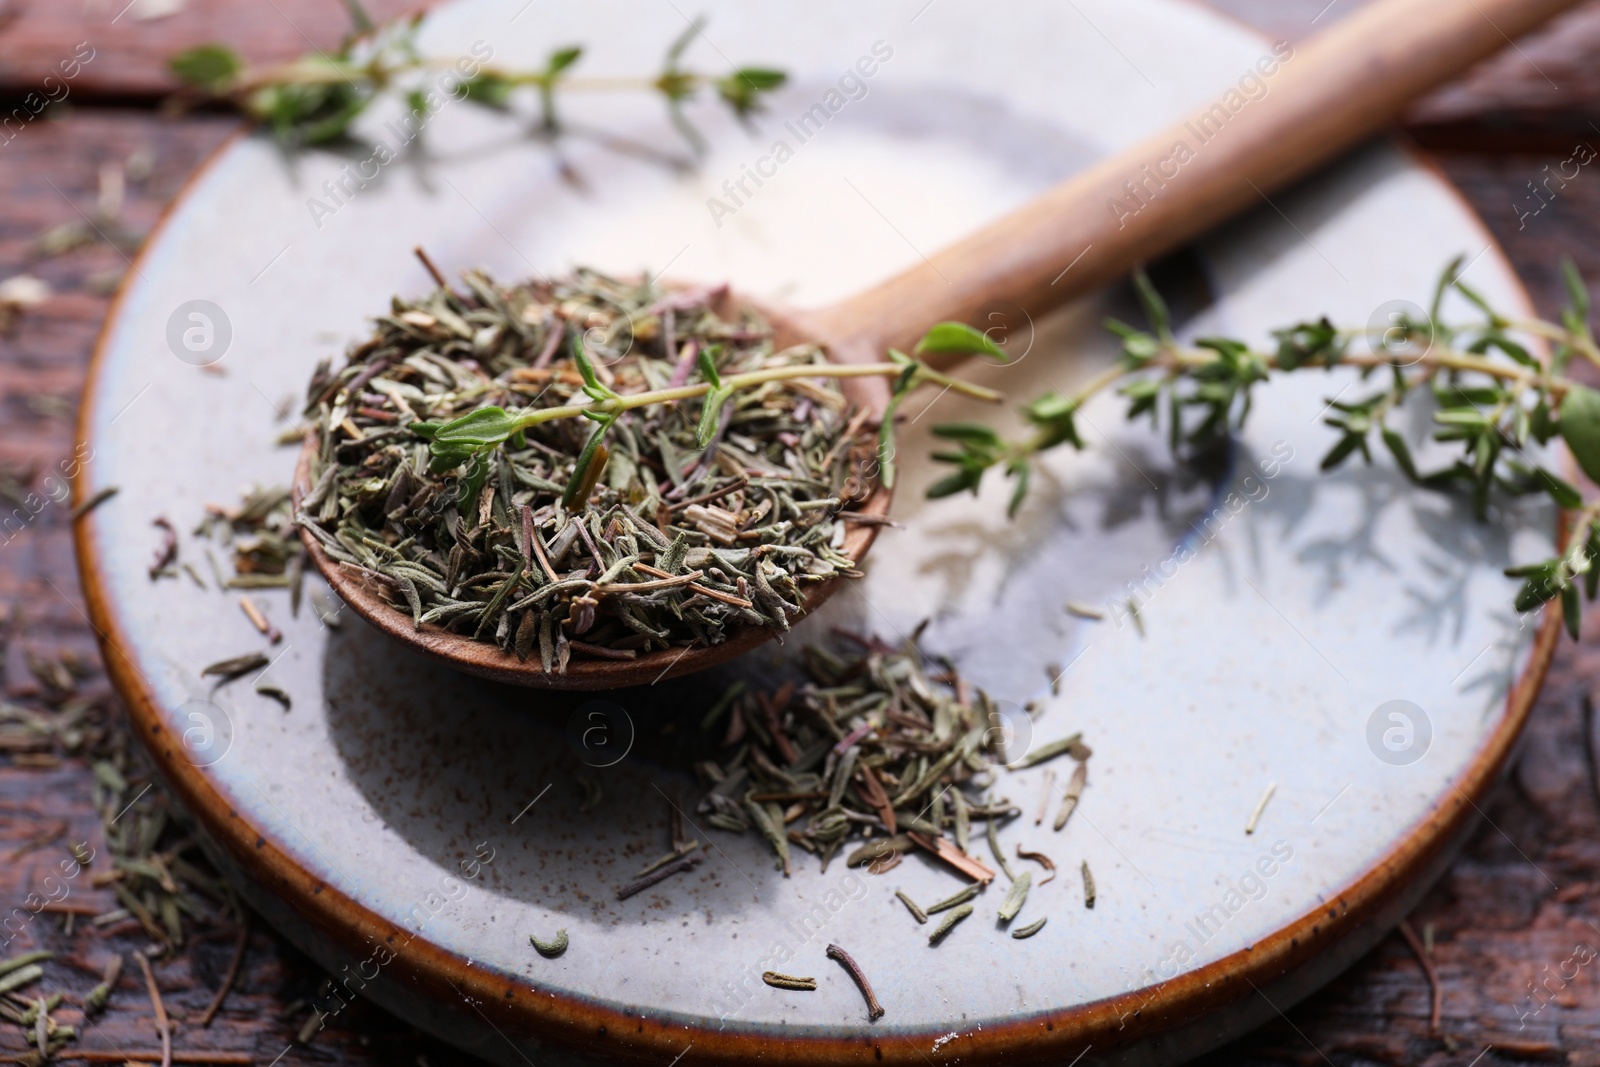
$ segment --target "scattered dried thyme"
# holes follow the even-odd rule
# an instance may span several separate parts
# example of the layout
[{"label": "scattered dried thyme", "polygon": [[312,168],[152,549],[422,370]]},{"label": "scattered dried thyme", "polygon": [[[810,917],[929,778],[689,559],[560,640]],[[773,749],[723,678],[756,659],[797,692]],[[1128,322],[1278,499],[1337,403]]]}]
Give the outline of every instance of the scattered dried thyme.
[{"label": "scattered dried thyme", "polygon": [[[987,696],[974,690],[947,664],[930,665],[911,641],[898,649],[873,638],[839,634],[858,654],[841,656],[818,645],[804,649],[807,681],[785,683],[772,694],[741,690],[729,704],[724,742],[733,754],[722,762],[703,761],[695,768],[709,789],[697,808],[711,825],[729,832],[762,832],[784,866],[791,844],[820,856],[824,867],[852,835],[869,838],[847,861],[881,874],[903,853],[921,844],[958,872],[982,884],[994,873],[944,835],[965,819],[993,820],[1017,813],[1007,800],[988,800],[1003,731],[991,728],[997,712]],[[951,798],[967,790],[960,807]]]},{"label": "scattered dried thyme", "polygon": [[547,940],[542,940],[536,935],[530,935],[530,943],[541,956],[550,959],[557,958],[564,954],[569,945],[569,937],[567,931],[563,928],[557,931],[553,938]]}]

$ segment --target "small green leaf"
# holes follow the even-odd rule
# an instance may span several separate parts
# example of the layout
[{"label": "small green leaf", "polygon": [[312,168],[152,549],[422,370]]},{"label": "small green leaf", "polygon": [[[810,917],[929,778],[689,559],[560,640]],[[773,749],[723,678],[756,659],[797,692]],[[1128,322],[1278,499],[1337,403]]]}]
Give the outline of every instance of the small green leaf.
[{"label": "small green leaf", "polygon": [[516,428],[513,418],[504,410],[494,405],[476,410],[433,429],[431,438],[435,448],[464,447],[478,449],[496,446],[505,441]]},{"label": "small green leaf", "polygon": [[932,429],[932,433],[937,436],[975,446],[999,448],[1001,440],[997,432],[989,426],[973,423],[949,423],[937,425]]},{"label": "small green leaf", "polygon": [[1585,545],[1584,552],[1590,562],[1589,568],[1584,574],[1586,595],[1590,600],[1594,600],[1600,591],[1600,565],[1595,565],[1595,561],[1600,557],[1600,524],[1591,523],[1588,540]]},{"label": "small green leaf", "polygon": [[505,109],[508,105],[511,97],[518,85],[509,79],[499,75],[484,73],[464,83],[466,99],[481,106],[499,110]]},{"label": "small green leaf", "polygon": [[570,46],[555,51],[549,57],[545,73],[546,78],[553,78],[572,66],[583,55],[583,48],[579,46]]},{"label": "small green leaf", "polygon": [[588,477],[603,439],[615,419],[614,417],[599,419],[578,458],[563,493],[563,507],[571,508],[575,503],[581,503],[577,498],[586,485],[592,486],[599,476],[598,471],[593,478]]},{"label": "small green leaf", "polygon": [[[286,84],[265,86],[251,93],[244,103],[245,111],[269,126],[281,142],[297,145],[320,144],[335,141],[344,137],[350,125],[371,103],[373,96],[358,89],[346,80],[328,84]],[[330,60],[326,66],[342,70],[342,65]]]},{"label": "small green leaf", "polygon": [[1569,303],[1568,309],[1578,322],[1588,322],[1590,303],[1587,287],[1571,257],[1563,257],[1560,265]]},{"label": "small green leaf", "polygon": [[376,27],[373,21],[358,0],[345,0],[345,4],[351,20],[353,32],[358,36],[373,32]]},{"label": "small green leaf", "polygon": [[1464,255],[1458,255],[1446,267],[1437,281],[1429,313],[1429,321],[1434,322],[1439,322],[1444,298],[1447,292],[1456,279],[1466,258]]},{"label": "small green leaf", "polygon": [[917,354],[958,355],[988,354],[1003,363],[1010,362],[1004,350],[984,333],[966,324],[957,322],[943,322],[930,329],[918,343],[914,350]]},{"label": "small green leaf", "polygon": [[1573,640],[1578,640],[1580,633],[1581,617],[1582,611],[1579,590],[1575,584],[1566,584],[1561,591],[1561,596],[1563,612],[1563,618],[1566,628]]},{"label": "small green leaf", "polygon": [[710,390],[704,397],[700,421],[697,427],[696,441],[697,447],[703,449],[709,446],[717,431],[723,407],[732,394],[732,388],[718,387]]},{"label": "small green leaf", "polygon": [[895,458],[894,423],[898,407],[915,386],[918,370],[922,366],[895,350],[890,348],[889,355],[892,362],[903,365],[903,369],[897,378],[880,422],[879,431],[878,453],[880,479],[886,488],[893,488],[897,473]]},{"label": "small green leaf", "polygon": [[1576,509],[1582,506],[1582,496],[1574,486],[1541,467],[1534,469],[1533,475],[1560,507],[1570,509]]},{"label": "small green leaf", "polygon": [[1022,505],[1029,490],[1031,467],[1027,460],[1019,457],[1008,464],[1007,472],[1016,482],[1008,505],[1007,512],[1009,518],[1014,518]]},{"label": "small green leaf", "polygon": [[1452,281],[1453,286],[1485,314],[1493,328],[1500,329],[1509,325],[1509,321],[1502,316],[1492,308],[1484,297],[1457,276]]},{"label": "small green leaf", "polygon": [[954,495],[963,491],[969,490],[976,494],[981,481],[982,471],[969,468],[963,468],[933,484],[926,492],[928,499],[937,499]]},{"label": "small green leaf", "polygon": [[743,68],[735,72],[733,76],[748,82],[760,91],[769,91],[780,87],[787,81],[787,73],[781,70],[766,68]]},{"label": "small green leaf", "polygon": [[742,118],[759,109],[761,101],[761,94],[772,91],[785,83],[787,76],[783,71],[764,68],[746,68],[732,72],[714,83],[718,95]]},{"label": "small green leaf", "polygon": [[583,345],[581,334],[574,334],[572,347],[573,359],[584,382],[583,391],[594,400],[613,399],[617,397],[616,393],[601,383]]},{"label": "small green leaf", "polygon": [[1325,472],[1336,468],[1358,448],[1364,444],[1364,438],[1356,435],[1347,434],[1330,450],[1320,463],[1320,469]]},{"label": "small green leaf", "polygon": [[1514,601],[1514,609],[1519,613],[1525,613],[1538,607],[1558,595],[1560,591],[1556,585],[1547,579],[1531,578],[1520,589]]},{"label": "small green leaf", "polygon": [[1385,444],[1395,459],[1397,464],[1410,480],[1417,481],[1419,477],[1407,444],[1400,433],[1385,426],[1382,430],[1382,437]]},{"label": "small green leaf", "polygon": [[1170,313],[1168,307],[1142,267],[1134,271],[1132,279],[1136,293],[1149,322],[1151,329],[1164,341],[1170,342],[1172,338],[1170,330]]},{"label": "small green leaf", "polygon": [[1037,449],[1045,449],[1068,441],[1078,450],[1083,450],[1084,444],[1075,427],[1075,414],[1078,408],[1078,401],[1053,391],[1037,398],[1024,409],[1024,415],[1031,423],[1044,431],[1040,440],[1035,443]]},{"label": "small green leaf", "polygon": [[1600,392],[1576,383],[1570,383],[1560,408],[1559,426],[1560,432],[1580,466],[1590,479],[1600,481]]},{"label": "small green leaf", "polygon": [[1107,318],[1104,322],[1105,327],[1122,339],[1123,357],[1130,370],[1138,369],[1161,352],[1161,342],[1154,336],[1113,318]]},{"label": "small green leaf", "polygon": [[226,86],[244,67],[243,61],[233,50],[222,44],[213,43],[194,47],[172,56],[168,62],[168,67],[177,78],[188,85],[214,92],[222,91]]},{"label": "small green leaf", "polygon": [[1281,370],[1291,371],[1305,365],[1312,365],[1319,361],[1330,368],[1337,364],[1342,356],[1344,348],[1336,327],[1325,317],[1315,322],[1304,322],[1283,330],[1273,331],[1273,336],[1278,340],[1277,363]]},{"label": "small green leaf", "polygon": [[[1497,331],[1486,336],[1478,344],[1483,346],[1484,351],[1491,347],[1499,349],[1521,365],[1532,368],[1541,368],[1541,363],[1525,347],[1511,340],[1502,333]],[[1475,351],[1479,345],[1473,345]]]},{"label": "small green leaf", "polygon": [[696,17],[690,24],[671,44],[666,54],[665,69],[670,72],[677,71],[683,54],[696,36],[700,35],[706,22],[705,16],[701,15]]},{"label": "small green leaf", "polygon": [[714,390],[722,388],[721,379],[714,360],[708,351],[702,349],[698,355],[698,366],[702,377]]}]

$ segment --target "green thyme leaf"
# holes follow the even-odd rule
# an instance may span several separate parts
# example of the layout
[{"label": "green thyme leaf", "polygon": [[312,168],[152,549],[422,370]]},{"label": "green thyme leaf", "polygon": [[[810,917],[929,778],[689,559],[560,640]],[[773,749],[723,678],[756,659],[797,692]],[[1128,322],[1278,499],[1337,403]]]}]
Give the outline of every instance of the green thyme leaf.
[{"label": "green thyme leaf", "polygon": [[1569,584],[1562,589],[1561,596],[1563,611],[1563,620],[1570,635],[1574,640],[1578,639],[1580,634],[1581,612],[1581,604],[1578,586]]},{"label": "green thyme leaf", "polygon": [[913,350],[918,354],[955,355],[986,355],[991,356],[1003,363],[1010,362],[1004,350],[984,333],[966,324],[957,322],[942,322],[929,329]]},{"label": "green thyme leaf", "polygon": [[1385,426],[1382,430],[1382,438],[1386,446],[1407,478],[1413,481],[1419,480],[1419,475],[1415,466],[1408,446],[1400,433]]},{"label": "green thyme leaf", "polygon": [[1142,267],[1133,272],[1133,286],[1148,320],[1150,328],[1165,343],[1173,340],[1170,328],[1171,318],[1169,308]]},{"label": "green thyme leaf", "polygon": [[702,378],[714,389],[720,389],[723,385],[712,354],[705,350],[701,350],[698,355],[698,365]]},{"label": "green thyme leaf", "polygon": [[1341,359],[1344,349],[1336,329],[1326,317],[1314,322],[1299,323],[1287,329],[1273,331],[1274,338],[1278,341],[1277,364],[1280,369],[1290,371],[1320,362],[1331,368]]},{"label": "green thyme leaf", "polygon": [[1533,476],[1559,506],[1568,509],[1575,509],[1582,506],[1582,497],[1578,490],[1569,483],[1544,468],[1534,468]]},{"label": "green thyme leaf", "polygon": [[949,423],[937,425],[932,429],[933,435],[975,446],[999,448],[1002,443],[1000,436],[992,427],[974,423]]},{"label": "green thyme leaf", "polygon": [[742,118],[759,109],[762,94],[775,90],[786,82],[787,76],[784,71],[765,68],[750,67],[737,70],[715,82],[714,86],[719,96]]},{"label": "green thyme leaf", "polygon": [[696,440],[697,448],[707,448],[715,436],[719,425],[722,409],[732,394],[731,388],[712,388],[704,397],[700,420],[697,427]]},{"label": "green thyme leaf", "polygon": [[345,5],[351,20],[353,32],[357,35],[363,35],[373,32],[376,27],[370,16],[358,0],[345,0]]},{"label": "green thyme leaf", "polygon": [[895,457],[894,426],[896,413],[902,401],[916,387],[918,372],[921,365],[891,348],[888,354],[892,363],[902,364],[904,368],[895,381],[879,427],[878,455],[880,480],[886,488],[893,488],[897,472]]},{"label": "green thyme leaf", "polygon": [[486,406],[445,424],[422,424],[430,426],[431,438],[435,445],[455,448],[466,447],[476,449],[494,447],[505,441],[515,429],[514,419],[504,409],[494,406]]},{"label": "green thyme leaf", "polygon": [[585,350],[582,339],[582,334],[574,335],[572,346],[573,359],[578,368],[584,383],[583,389],[591,398],[599,400],[616,395],[599,381],[597,374]]},{"label": "green thyme leaf", "polygon": [[1030,486],[1031,466],[1025,458],[1017,458],[1008,463],[1007,472],[1014,480],[1014,487],[1007,509],[1008,517],[1014,518],[1025,499]]},{"label": "green thyme leaf", "polygon": [[601,453],[602,441],[615,418],[600,418],[576,461],[573,472],[564,489],[563,506],[570,508],[581,502],[578,497],[587,495],[585,489],[594,485],[600,474],[599,470],[591,471]]},{"label": "green thyme leaf", "polygon": [[926,492],[926,496],[931,499],[937,499],[954,495],[963,491],[971,490],[975,496],[981,483],[983,468],[964,467],[933,484]]},{"label": "green thyme leaf", "polygon": [[1591,480],[1600,481],[1600,392],[1573,382],[1568,388],[1560,408],[1559,428],[1562,435],[1580,466]]},{"label": "green thyme leaf", "polygon": [[573,65],[583,55],[583,48],[579,46],[570,46],[554,51],[550,56],[548,60],[545,73],[547,77],[555,77]]},{"label": "green thyme leaf", "polygon": [[168,62],[169,69],[176,77],[187,85],[213,92],[221,92],[244,67],[243,61],[233,50],[222,44],[212,43],[194,47],[172,56]]},{"label": "green thyme leaf", "polygon": [[503,110],[508,106],[511,96],[518,87],[516,82],[503,76],[486,72],[471,79],[464,83],[465,99],[490,109]]}]

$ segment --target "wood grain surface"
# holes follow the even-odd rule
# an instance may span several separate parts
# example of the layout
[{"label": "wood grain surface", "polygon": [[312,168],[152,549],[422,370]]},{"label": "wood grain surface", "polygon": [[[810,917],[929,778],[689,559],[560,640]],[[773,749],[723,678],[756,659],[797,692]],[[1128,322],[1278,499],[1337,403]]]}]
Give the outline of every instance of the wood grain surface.
[{"label": "wood grain surface", "polygon": [[[1204,1059],[1207,1067],[1562,1064],[1600,1067],[1600,959],[1564,982],[1555,977],[1580,943],[1600,946],[1600,787],[1594,762],[1600,727],[1583,709],[1600,663],[1600,643],[1564,644],[1530,726],[1522,755],[1459,862],[1410,918],[1419,941],[1428,940],[1442,995],[1441,1027],[1430,1030],[1430,987],[1416,953],[1398,933],[1288,1016]],[[70,113],[32,123],[0,150],[0,280],[26,272],[46,280],[56,293],[0,337],[0,474],[30,475],[35,488],[76,448],[72,420],[95,334],[108,306],[107,289],[127,266],[125,252],[99,241],[50,257],[39,252],[40,235],[94,215],[108,165],[129,175],[121,219],[130,241],[149,228],[189,172],[234,126],[223,116],[162,117],[149,105],[164,88],[161,58],[176,46],[217,37],[245,42],[252,57],[271,58],[338,41],[345,22],[333,0],[191,1],[166,20],[112,22],[114,0],[95,15],[94,0],[0,0],[0,97],[20,93],[76,43],[94,34],[93,89]],[[1561,301],[1556,265],[1564,254],[1600,282],[1600,179],[1585,171],[1536,215],[1527,215],[1526,186],[1568,157],[1579,126],[1600,113],[1600,81],[1585,60],[1600,35],[1600,5],[1591,5],[1427,101],[1408,121],[1427,141],[1452,148],[1435,156],[1500,238],[1542,311],[1553,314]],[[260,1065],[456,1065],[474,1062],[418,1035],[405,1023],[357,1002],[303,1045],[294,1040],[317,1003],[323,974],[258,922],[236,987],[211,1028],[197,1025],[230,960],[234,930],[211,930],[154,971],[175,1024],[174,1048],[242,1051]],[[7,702],[38,708],[43,698],[24,663],[28,651],[96,656],[77,585],[64,504],[50,503],[21,532],[0,531],[0,611],[6,615],[0,677]],[[18,906],[70,839],[100,840],[88,767],[75,759],[41,770],[0,755],[0,912]],[[145,942],[124,927],[66,937],[57,917],[40,916],[6,952],[43,946],[63,953],[49,974],[73,1000],[87,991],[111,953],[131,953]],[[76,1047],[132,1053],[159,1049],[153,1014],[137,970],[129,967],[103,1016]],[[1229,0],[1222,5],[1289,37],[1315,16],[1323,0]],[[20,1028],[0,1023],[0,1060],[26,1050]],[[97,672],[81,684],[115,713],[116,700]],[[81,902],[112,907],[110,892],[86,888]],[[1355,0],[1337,0],[1324,18],[1334,18]],[[1551,990],[1532,1000],[1534,982]]]}]

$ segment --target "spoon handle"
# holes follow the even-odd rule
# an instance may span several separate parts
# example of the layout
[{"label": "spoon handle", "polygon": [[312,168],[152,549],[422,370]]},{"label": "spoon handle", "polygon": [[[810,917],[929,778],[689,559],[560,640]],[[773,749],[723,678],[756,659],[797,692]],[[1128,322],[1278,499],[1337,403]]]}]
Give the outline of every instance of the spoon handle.
[{"label": "spoon handle", "polygon": [[810,313],[811,324],[844,359],[876,358],[889,345],[908,349],[928,326],[943,320],[960,320],[984,329],[986,313],[1018,305],[1035,316],[1123,275],[1136,265],[1176,248],[1272,194],[1378,130],[1408,103],[1571,5],[1576,0],[1378,0],[1300,46],[1264,47],[1248,93],[1237,84],[1221,86],[1214,100],[1185,114],[1169,128],[1101,162],[903,273],[840,303]]}]

